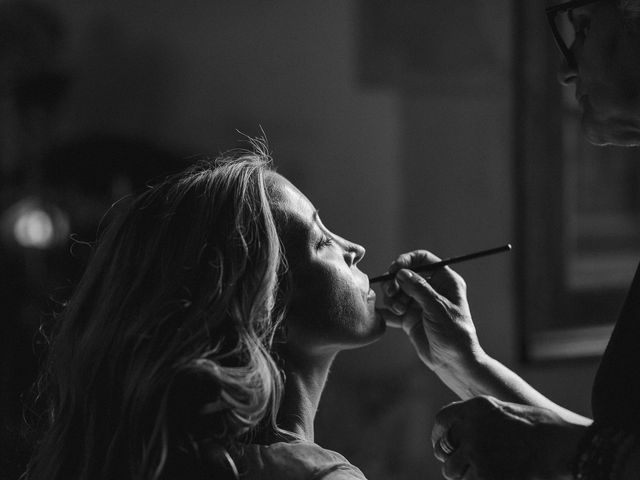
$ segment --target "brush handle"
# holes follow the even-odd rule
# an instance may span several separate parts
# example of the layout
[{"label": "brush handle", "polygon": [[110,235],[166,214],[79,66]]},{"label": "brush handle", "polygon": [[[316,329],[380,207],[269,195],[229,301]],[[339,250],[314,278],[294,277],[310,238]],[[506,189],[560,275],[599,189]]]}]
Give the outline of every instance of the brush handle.
[{"label": "brush handle", "polygon": [[[510,251],[512,248],[511,244],[507,244],[502,246],[486,250],[476,252],[456,257],[445,259],[438,262],[413,268],[412,270],[417,273],[422,273],[432,271],[447,265],[449,265],[467,261],[482,257],[504,252]],[[395,274],[388,273],[369,279],[369,284],[390,280],[394,278]]]}]

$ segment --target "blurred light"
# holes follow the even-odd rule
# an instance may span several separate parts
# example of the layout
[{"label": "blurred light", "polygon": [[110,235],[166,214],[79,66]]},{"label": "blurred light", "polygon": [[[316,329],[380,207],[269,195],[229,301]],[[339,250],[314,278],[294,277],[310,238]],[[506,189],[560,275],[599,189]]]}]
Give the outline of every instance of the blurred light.
[{"label": "blurred light", "polygon": [[36,209],[24,212],[16,219],[13,230],[15,238],[20,246],[43,249],[49,248],[52,244],[54,239],[54,228],[52,219],[45,211]]},{"label": "blurred light", "polygon": [[69,225],[68,216],[58,207],[50,203],[46,203],[34,197],[29,197],[18,202],[4,212],[2,216],[2,229],[3,237],[9,237],[10,241],[20,247],[44,250],[66,243],[69,233]]}]

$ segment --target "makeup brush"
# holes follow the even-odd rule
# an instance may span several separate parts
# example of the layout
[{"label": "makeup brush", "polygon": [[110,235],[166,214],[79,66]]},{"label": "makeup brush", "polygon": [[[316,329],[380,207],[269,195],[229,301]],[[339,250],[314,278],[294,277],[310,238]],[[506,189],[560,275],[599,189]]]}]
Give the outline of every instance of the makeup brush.
[{"label": "makeup brush", "polygon": [[[422,273],[432,271],[447,265],[463,262],[482,257],[509,251],[513,248],[510,243],[502,246],[486,250],[476,252],[460,256],[448,258],[434,263],[413,268],[411,270],[417,273]],[[395,274],[388,273],[369,279],[370,284],[389,280],[394,278]]]}]

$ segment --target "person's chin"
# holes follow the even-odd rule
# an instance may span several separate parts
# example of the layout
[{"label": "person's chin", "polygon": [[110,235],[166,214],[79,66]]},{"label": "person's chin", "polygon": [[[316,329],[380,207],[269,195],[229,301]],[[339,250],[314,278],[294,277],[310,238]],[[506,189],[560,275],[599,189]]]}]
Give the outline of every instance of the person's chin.
[{"label": "person's chin", "polygon": [[640,145],[640,129],[635,118],[624,118],[624,115],[618,115],[614,114],[604,115],[596,111],[586,97],[581,103],[583,110],[581,122],[581,129],[586,140],[590,143],[596,146],[605,146],[609,145],[624,146],[636,146]]},{"label": "person's chin", "polygon": [[373,341],[378,340],[386,331],[386,323],[380,314],[379,316],[375,309],[375,303],[371,303],[369,306],[369,320],[372,326],[372,333],[374,337]]},{"label": "person's chin", "polygon": [[624,146],[631,147],[640,146],[640,132],[626,129],[616,129],[605,123],[589,122],[582,121],[582,132],[587,141],[593,145],[598,146]]},{"label": "person's chin", "polygon": [[582,128],[583,135],[587,141],[593,145],[598,146],[603,146],[610,145],[612,141],[600,128],[595,128],[593,124],[586,122],[585,123],[583,119]]},{"label": "person's chin", "polygon": [[366,320],[363,322],[366,327],[365,329],[370,342],[378,340],[386,331],[386,324],[383,318],[377,314],[375,306],[376,302],[376,296],[374,291],[371,288],[366,299],[366,304],[365,308],[366,312]]},{"label": "person's chin", "polygon": [[380,316],[376,314],[374,303],[369,303],[366,308],[366,312],[363,313],[357,329],[352,348],[358,348],[378,341],[384,334],[386,330],[386,324]]}]

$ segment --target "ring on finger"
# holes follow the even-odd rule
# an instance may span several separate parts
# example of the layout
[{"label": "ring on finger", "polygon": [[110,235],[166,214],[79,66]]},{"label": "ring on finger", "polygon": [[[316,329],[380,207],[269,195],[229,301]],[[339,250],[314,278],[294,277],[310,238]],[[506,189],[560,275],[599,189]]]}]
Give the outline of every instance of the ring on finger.
[{"label": "ring on finger", "polygon": [[450,438],[450,430],[447,430],[440,438],[439,443],[441,450],[448,456],[452,454],[456,449],[453,444]]}]

